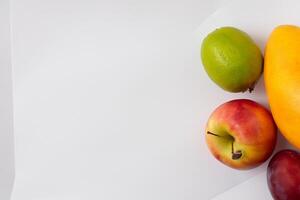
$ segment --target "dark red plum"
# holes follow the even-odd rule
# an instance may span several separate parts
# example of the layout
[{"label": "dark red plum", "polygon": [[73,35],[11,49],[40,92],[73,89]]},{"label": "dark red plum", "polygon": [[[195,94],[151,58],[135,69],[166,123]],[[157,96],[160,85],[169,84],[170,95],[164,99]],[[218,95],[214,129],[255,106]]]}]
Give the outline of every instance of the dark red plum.
[{"label": "dark red plum", "polygon": [[275,200],[300,200],[300,154],[293,150],[282,150],[274,155],[269,164],[267,170],[267,180],[269,189],[274,199]]}]

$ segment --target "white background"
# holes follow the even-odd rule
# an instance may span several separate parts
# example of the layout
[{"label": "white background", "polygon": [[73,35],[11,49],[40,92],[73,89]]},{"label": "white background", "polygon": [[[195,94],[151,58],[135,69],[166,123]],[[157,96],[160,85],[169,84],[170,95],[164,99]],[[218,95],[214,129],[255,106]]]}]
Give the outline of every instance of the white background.
[{"label": "white background", "polygon": [[[265,165],[253,170],[243,172],[230,169],[217,162],[209,153],[203,139],[204,127],[209,114],[217,105],[234,98],[252,98],[267,106],[262,78],[259,82],[253,94],[233,94],[224,92],[209,80],[200,63],[199,48],[202,37],[217,26],[228,25],[235,25],[250,33],[263,50],[268,31],[277,23],[276,19],[289,19],[284,16],[291,16],[297,19],[297,6],[289,5],[293,12],[280,12],[282,2],[277,0],[273,7],[266,2],[262,8],[269,7],[269,13],[261,9],[261,2],[245,4],[241,2],[217,11],[200,26],[204,19],[218,7],[224,5],[224,0],[157,1],[117,0],[112,1],[96,0],[11,0],[12,48],[16,177],[12,200],[142,200],[190,200],[209,199],[242,182],[254,175],[258,175],[215,199],[221,200],[228,199],[234,195],[237,200],[247,192],[258,195],[252,198],[268,197],[264,173]],[[273,20],[272,10],[281,14],[266,27],[263,20],[266,12],[267,20]],[[283,147],[287,144],[280,139],[278,147]],[[255,189],[254,185],[261,186],[259,191]],[[263,34],[256,30],[265,30]],[[7,31],[6,38],[10,39]]]},{"label": "white background", "polygon": [[[206,94],[201,89],[201,64],[195,65],[194,58],[199,62],[198,47],[194,40],[193,32],[205,17],[215,9],[220,1],[149,1],[43,0],[13,0],[11,4],[14,89],[14,108],[16,155],[16,178],[13,200],[75,200],[79,200],[156,199],[206,199],[244,178],[237,175],[234,181],[228,185],[226,180],[220,178],[217,183],[209,177],[217,172],[210,169],[210,163],[214,163],[215,169],[220,167],[210,155],[201,140],[201,132],[204,128],[199,119],[204,117],[203,108],[209,113],[213,107],[206,107],[202,97]],[[205,151],[206,158],[199,156]]]},{"label": "white background", "polygon": [[13,130],[12,91],[12,85],[11,62],[11,45],[9,15],[9,0],[1,0],[0,3],[0,164],[0,199],[6,200],[9,199],[12,188],[13,181],[14,175],[14,163]]}]

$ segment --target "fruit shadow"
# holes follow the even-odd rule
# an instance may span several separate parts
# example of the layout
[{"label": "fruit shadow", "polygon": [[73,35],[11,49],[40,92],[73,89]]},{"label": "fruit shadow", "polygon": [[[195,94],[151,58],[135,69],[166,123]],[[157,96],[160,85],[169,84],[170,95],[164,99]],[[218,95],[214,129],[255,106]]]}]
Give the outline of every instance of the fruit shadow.
[{"label": "fruit shadow", "polygon": [[[255,42],[259,47],[262,53],[263,59],[263,63],[264,61],[264,51],[265,47],[266,43],[265,45],[266,38],[264,38],[260,35],[252,35]],[[264,67],[263,70],[263,71],[261,76],[255,86],[255,91],[259,94],[265,94],[264,75],[263,77],[264,73],[263,75],[264,71]]]},{"label": "fruit shadow", "polygon": [[292,149],[296,150],[293,146],[289,144],[289,143],[284,137],[278,129],[277,134],[277,142],[274,152],[275,153],[281,150],[286,149]]},{"label": "fruit shadow", "polygon": [[263,57],[264,57],[265,48],[267,39],[268,39],[267,36],[262,35],[254,33],[252,34],[251,35],[252,39],[253,38],[255,42],[258,46],[261,52]]},{"label": "fruit shadow", "polygon": [[260,78],[256,84],[254,90],[255,93],[259,95],[265,95],[266,91],[265,90],[264,78],[263,73]]}]

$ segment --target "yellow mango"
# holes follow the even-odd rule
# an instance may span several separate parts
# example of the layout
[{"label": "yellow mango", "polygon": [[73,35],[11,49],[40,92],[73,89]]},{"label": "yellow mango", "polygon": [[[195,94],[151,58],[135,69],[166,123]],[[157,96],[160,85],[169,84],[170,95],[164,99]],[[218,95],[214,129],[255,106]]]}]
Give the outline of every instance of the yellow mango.
[{"label": "yellow mango", "polygon": [[268,40],[265,52],[264,75],[266,90],[272,114],[277,125],[280,131],[288,141],[296,147],[300,149],[300,27],[289,25],[282,25],[275,28],[272,32]]}]

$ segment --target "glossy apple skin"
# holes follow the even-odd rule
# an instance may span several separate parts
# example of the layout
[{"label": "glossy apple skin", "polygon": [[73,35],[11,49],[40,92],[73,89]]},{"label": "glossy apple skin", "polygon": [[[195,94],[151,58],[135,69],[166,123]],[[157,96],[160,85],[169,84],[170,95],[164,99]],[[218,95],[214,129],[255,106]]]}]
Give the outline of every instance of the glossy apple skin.
[{"label": "glossy apple skin", "polygon": [[300,200],[300,154],[293,150],[282,150],[273,156],[268,166],[267,171],[267,180],[269,189],[274,199],[275,200]]},{"label": "glossy apple skin", "polygon": [[[207,123],[205,135],[208,148],[217,160],[230,167],[236,169],[250,169],[259,165],[269,158],[273,151],[276,144],[277,132],[277,128],[270,112],[259,104],[251,100],[243,99],[236,99],[223,104],[216,109],[211,115]],[[242,156],[238,159],[233,159],[232,154],[232,142],[223,138],[232,137],[234,140],[234,151],[242,151]],[[216,137],[210,134],[206,134],[209,132],[214,133],[223,137]]]}]

